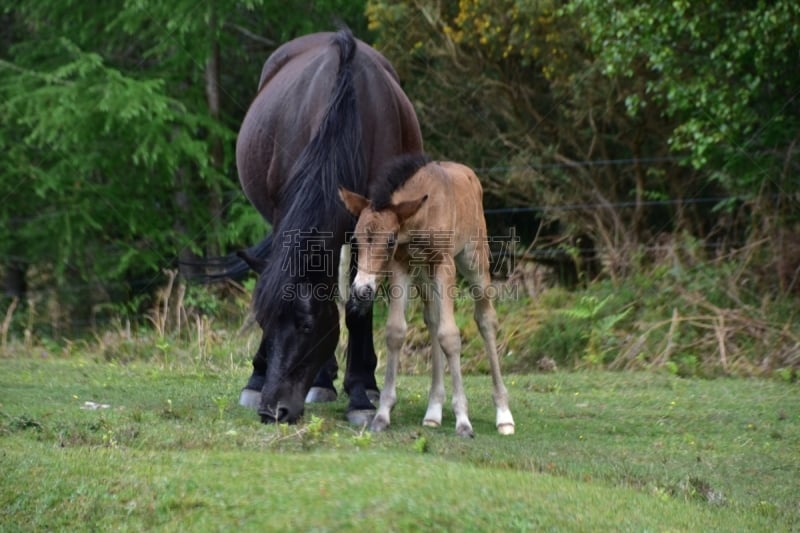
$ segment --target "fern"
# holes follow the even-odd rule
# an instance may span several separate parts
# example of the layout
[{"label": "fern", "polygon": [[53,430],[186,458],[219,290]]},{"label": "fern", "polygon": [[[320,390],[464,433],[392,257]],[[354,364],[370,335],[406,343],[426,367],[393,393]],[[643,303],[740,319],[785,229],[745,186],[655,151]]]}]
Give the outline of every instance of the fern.
[{"label": "fern", "polygon": [[586,349],[582,359],[591,366],[596,366],[602,364],[610,353],[612,349],[609,342],[614,336],[614,329],[616,325],[627,317],[633,308],[630,304],[617,313],[601,316],[602,313],[612,299],[612,294],[600,300],[594,295],[582,296],[573,307],[561,310],[560,313],[567,317],[580,323],[575,326],[583,328],[582,337],[586,342]]}]

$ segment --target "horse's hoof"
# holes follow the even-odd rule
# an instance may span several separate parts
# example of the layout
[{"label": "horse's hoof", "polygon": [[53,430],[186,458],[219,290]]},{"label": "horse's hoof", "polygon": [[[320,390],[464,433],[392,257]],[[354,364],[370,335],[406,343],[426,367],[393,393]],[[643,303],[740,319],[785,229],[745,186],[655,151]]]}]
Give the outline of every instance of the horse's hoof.
[{"label": "horse's hoof", "polygon": [[364,409],[356,409],[347,412],[346,416],[349,423],[356,426],[363,427],[368,427],[371,423],[376,414],[376,410]]},{"label": "horse's hoof", "polygon": [[441,423],[438,421],[430,419],[424,419],[422,423],[423,426],[432,428],[436,428],[440,427]]},{"label": "horse's hoof", "polygon": [[474,432],[472,427],[468,424],[464,424],[457,426],[456,431],[457,435],[461,437],[465,437],[474,438]]},{"label": "horse's hoof", "polygon": [[380,397],[380,393],[378,390],[372,389],[367,389],[366,391],[366,395],[368,399],[371,403],[375,405],[379,405]]},{"label": "horse's hoof", "polygon": [[312,387],[307,394],[305,399],[305,403],[323,403],[336,401],[337,397],[337,392],[332,389],[321,387]]},{"label": "horse's hoof", "polygon": [[385,417],[381,416],[376,416],[372,421],[370,426],[370,430],[374,432],[381,432],[389,427],[389,421]]},{"label": "horse's hoof", "polygon": [[510,424],[507,423],[503,424],[499,424],[497,427],[498,433],[502,435],[513,435],[515,432],[515,428],[514,424]]},{"label": "horse's hoof", "polygon": [[244,388],[241,392],[239,401],[239,405],[248,408],[256,410],[260,407],[261,396],[261,392],[252,389]]}]

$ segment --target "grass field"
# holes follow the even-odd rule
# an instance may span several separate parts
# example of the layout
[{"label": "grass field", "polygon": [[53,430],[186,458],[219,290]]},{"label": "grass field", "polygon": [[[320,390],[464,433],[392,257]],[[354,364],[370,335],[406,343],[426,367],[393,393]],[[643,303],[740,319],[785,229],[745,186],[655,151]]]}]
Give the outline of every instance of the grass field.
[{"label": "grass field", "polygon": [[340,530],[592,531],[603,530],[664,531],[778,531],[800,529],[800,387],[794,382],[759,379],[684,379],[665,373],[564,372],[506,376],[518,429],[513,438],[495,434],[488,376],[469,376],[466,383],[476,437],[470,440],[455,437],[451,413],[440,430],[419,426],[425,405],[427,378],[400,376],[398,402],[389,432],[373,435],[343,422],[344,400],[308,407],[303,423],[293,426],[263,426],[254,414],[236,406],[238,392],[248,371],[246,364],[220,369],[209,363],[197,367],[160,361],[119,364],[81,358],[28,357],[0,358],[0,502],[3,530]]}]

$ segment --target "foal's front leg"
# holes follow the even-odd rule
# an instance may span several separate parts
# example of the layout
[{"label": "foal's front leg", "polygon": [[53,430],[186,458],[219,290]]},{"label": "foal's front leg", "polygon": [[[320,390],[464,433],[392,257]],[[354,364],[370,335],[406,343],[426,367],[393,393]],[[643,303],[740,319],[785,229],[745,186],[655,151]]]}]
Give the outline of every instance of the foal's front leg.
[{"label": "foal's front leg", "polygon": [[387,428],[390,424],[390,413],[396,402],[396,381],[398,364],[407,329],[407,325],[404,314],[408,296],[409,276],[403,269],[398,266],[393,269],[388,285],[389,297],[389,308],[386,329],[387,358],[385,380],[380,396],[379,407],[371,425],[372,430],[378,432]]}]

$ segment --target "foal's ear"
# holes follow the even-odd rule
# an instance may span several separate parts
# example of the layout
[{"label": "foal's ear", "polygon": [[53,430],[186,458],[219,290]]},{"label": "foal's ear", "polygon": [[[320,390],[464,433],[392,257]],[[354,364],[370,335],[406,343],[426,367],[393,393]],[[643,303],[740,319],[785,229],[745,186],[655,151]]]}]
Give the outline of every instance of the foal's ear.
[{"label": "foal's ear", "polygon": [[415,200],[405,201],[398,204],[394,204],[389,208],[398,216],[400,223],[401,223],[412,216],[418,211],[428,198],[427,194]]},{"label": "foal's ear", "polygon": [[339,193],[340,198],[349,212],[355,216],[358,217],[361,213],[369,204],[369,200],[360,194],[350,191],[340,186]]}]

